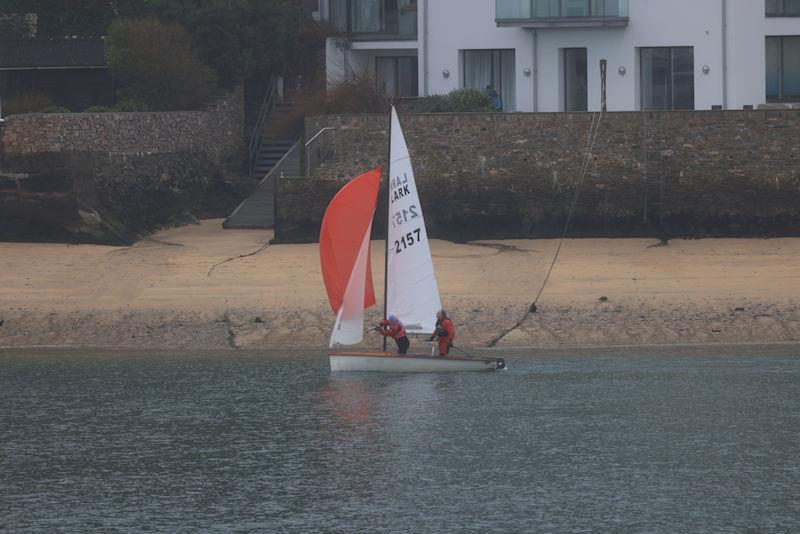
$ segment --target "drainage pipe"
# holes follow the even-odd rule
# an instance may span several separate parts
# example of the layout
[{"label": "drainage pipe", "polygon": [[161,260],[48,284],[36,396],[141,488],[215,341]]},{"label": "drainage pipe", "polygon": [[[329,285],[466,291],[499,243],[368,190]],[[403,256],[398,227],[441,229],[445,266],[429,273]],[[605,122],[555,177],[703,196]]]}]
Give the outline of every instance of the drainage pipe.
[{"label": "drainage pipe", "polygon": [[532,79],[533,83],[533,112],[538,112],[538,78],[539,80],[538,71],[538,33],[534,28],[532,31],[533,51]]},{"label": "drainage pipe", "polygon": [[422,43],[423,55],[423,61],[424,65],[423,70],[423,96],[429,96],[429,61],[428,46],[429,6],[429,2],[426,0],[420,0],[420,4],[424,10],[423,17],[423,39]]},{"label": "drainage pipe", "polygon": [[722,25],[721,29],[722,39],[722,108],[727,111],[728,107],[728,78],[727,25],[727,0],[721,0],[721,9]]}]

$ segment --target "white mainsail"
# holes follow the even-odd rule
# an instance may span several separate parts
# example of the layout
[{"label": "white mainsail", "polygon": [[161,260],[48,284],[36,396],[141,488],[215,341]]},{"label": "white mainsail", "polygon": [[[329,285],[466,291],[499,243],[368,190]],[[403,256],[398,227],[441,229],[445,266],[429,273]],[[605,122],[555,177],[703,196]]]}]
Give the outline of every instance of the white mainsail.
[{"label": "white mainsail", "polygon": [[435,327],[436,312],[442,308],[432,260],[427,233],[408,150],[396,111],[393,106],[391,113],[391,136],[388,199],[388,238],[386,300],[386,314],[398,316],[409,333],[432,333]]},{"label": "white mainsail", "polygon": [[364,314],[365,282],[367,270],[371,230],[371,223],[364,236],[346,288],[341,306],[338,311],[331,337],[329,347],[333,348],[337,345],[357,345],[363,340],[364,326]]}]

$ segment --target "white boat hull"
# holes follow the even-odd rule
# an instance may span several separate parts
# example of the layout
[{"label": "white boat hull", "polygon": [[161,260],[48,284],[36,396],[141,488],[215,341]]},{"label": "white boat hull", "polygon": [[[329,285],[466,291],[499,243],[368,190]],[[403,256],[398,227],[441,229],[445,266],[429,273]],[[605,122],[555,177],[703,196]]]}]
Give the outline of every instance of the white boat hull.
[{"label": "white boat hull", "polygon": [[348,372],[357,371],[380,372],[407,372],[426,373],[449,372],[480,372],[500,370],[505,369],[505,362],[501,359],[480,358],[442,357],[414,355],[401,355],[386,353],[352,353],[330,353],[331,372]]}]

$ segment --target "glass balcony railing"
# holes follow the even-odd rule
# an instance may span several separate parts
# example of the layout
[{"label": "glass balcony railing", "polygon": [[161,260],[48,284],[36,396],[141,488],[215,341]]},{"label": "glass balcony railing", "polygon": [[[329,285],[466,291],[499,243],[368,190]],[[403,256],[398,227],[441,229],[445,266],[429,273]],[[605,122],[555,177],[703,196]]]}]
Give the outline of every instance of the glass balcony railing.
[{"label": "glass balcony railing", "polygon": [[547,25],[568,25],[572,27],[585,24],[598,23],[597,25],[622,25],[627,24],[628,12],[628,0],[496,0],[496,19],[499,24],[524,25],[540,23]]},{"label": "glass balcony railing", "polygon": [[374,38],[397,38],[408,39],[417,37],[417,0],[330,0],[330,20],[335,29],[355,37]]}]

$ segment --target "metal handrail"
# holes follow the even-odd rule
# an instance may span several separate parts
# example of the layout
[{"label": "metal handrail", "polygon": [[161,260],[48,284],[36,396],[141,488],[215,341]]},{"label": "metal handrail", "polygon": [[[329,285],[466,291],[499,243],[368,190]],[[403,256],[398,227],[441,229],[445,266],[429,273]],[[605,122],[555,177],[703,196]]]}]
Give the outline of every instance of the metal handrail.
[{"label": "metal handrail", "polygon": [[271,76],[270,80],[261,105],[256,123],[250,141],[248,155],[249,153],[248,166],[249,174],[252,174],[254,167],[257,154],[260,147],[262,136],[262,127],[274,107],[277,85],[275,76]]},{"label": "metal handrail", "polygon": [[310,145],[320,136],[327,131],[334,131],[337,129],[333,127],[325,127],[320,130],[310,139],[305,143],[306,153],[306,176],[310,176]]},{"label": "metal handrail", "polygon": [[[255,191],[258,191],[267,184],[270,180],[274,182],[276,177],[284,177],[284,168],[288,160],[300,150],[300,143],[299,139],[260,181]],[[240,211],[250,199],[250,196],[241,202],[230,216],[223,222],[223,228],[231,228],[229,221],[237,216]],[[277,186],[273,192],[274,214],[277,214]]]}]

